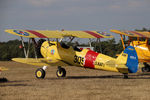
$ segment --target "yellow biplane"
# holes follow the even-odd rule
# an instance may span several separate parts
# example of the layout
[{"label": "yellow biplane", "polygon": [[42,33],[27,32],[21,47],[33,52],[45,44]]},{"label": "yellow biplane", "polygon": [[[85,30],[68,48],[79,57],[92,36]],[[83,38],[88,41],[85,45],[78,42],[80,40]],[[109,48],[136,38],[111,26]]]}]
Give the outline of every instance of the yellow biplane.
[{"label": "yellow biplane", "polygon": [[[38,68],[35,73],[36,77],[40,79],[45,77],[45,71],[48,65],[49,66],[58,66],[58,70],[56,72],[57,77],[65,77],[66,75],[66,70],[60,66],[75,66],[93,69],[97,69],[101,70],[118,72],[123,73],[124,77],[124,78],[128,78],[128,73],[136,73],[138,69],[138,59],[137,54],[133,46],[129,46],[120,54],[118,58],[113,58],[103,54],[95,52],[91,50],[85,49],[81,50],[75,46],[69,46],[65,44],[65,43],[61,41],[65,38],[63,37],[68,37],[71,41],[75,38],[110,38],[114,37],[107,33],[98,31],[68,31],[64,30],[60,31],[56,30],[20,30],[8,29],[4,31],[21,37],[22,41],[22,45],[24,49],[25,57],[26,58],[13,58],[12,60],[17,62],[34,65],[37,66],[43,66],[42,68]],[[47,41],[42,42],[40,46],[40,52],[43,57],[44,58],[36,58],[38,57],[32,58],[28,58],[29,50],[28,48],[27,51],[24,47],[22,36],[23,37],[29,38],[29,44],[31,39],[32,40],[36,48],[37,44],[35,40],[33,39],[35,38],[47,38]],[[56,41],[50,41],[51,38],[57,38]]]},{"label": "yellow biplane", "polygon": [[[123,36],[128,36],[129,38],[127,45],[128,47],[129,45],[134,47],[137,53],[139,61],[140,62],[144,63],[145,68],[144,66],[142,69],[142,71],[145,72],[149,72],[150,70],[150,65],[148,64],[150,61],[150,40],[149,42],[150,36],[150,32],[144,31],[146,32],[134,31],[130,31],[124,30],[126,31],[114,30],[110,30],[110,31],[115,33],[120,34],[122,43],[124,50],[126,47],[126,46],[123,39]],[[137,39],[134,39],[135,38]]]}]

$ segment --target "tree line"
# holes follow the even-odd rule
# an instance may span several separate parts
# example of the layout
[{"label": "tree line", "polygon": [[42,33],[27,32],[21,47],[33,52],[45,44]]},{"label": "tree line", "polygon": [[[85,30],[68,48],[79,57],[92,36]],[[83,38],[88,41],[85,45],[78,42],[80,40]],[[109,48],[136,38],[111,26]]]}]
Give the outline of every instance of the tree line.
[{"label": "tree line", "polygon": [[[7,42],[0,42],[0,60],[5,61],[11,60],[12,58],[25,57],[24,55],[23,48],[19,48],[20,45],[21,47],[21,41],[19,40],[11,40]],[[30,57],[33,57],[33,50],[34,49],[30,48],[31,53],[30,51]],[[25,46],[27,46],[27,42],[25,42]]]},{"label": "tree line", "polygon": [[[7,42],[0,42],[0,60],[3,61],[8,61],[12,59],[13,58],[19,58],[17,57],[23,58],[25,57],[24,53],[23,48],[20,48],[21,45],[22,47],[21,42],[20,40],[11,40]],[[94,51],[101,52],[102,50],[102,53],[110,56],[115,57],[116,54],[121,52],[123,50],[122,47],[121,42],[120,42],[116,44],[115,39],[110,39],[112,40],[104,41],[99,42],[101,43],[92,42],[92,46],[94,47]],[[34,49],[34,45],[32,44],[31,43],[30,48],[29,57],[35,57]],[[27,47],[28,43],[26,41],[25,43],[25,47]],[[87,44],[80,44],[83,46],[87,46]],[[38,57],[40,57],[40,55],[41,54],[37,53]]]}]

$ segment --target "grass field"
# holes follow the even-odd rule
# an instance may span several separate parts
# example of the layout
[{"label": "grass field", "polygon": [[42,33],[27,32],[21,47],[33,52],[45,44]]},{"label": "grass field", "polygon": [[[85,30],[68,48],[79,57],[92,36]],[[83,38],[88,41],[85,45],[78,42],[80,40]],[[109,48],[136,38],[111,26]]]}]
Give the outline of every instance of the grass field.
[{"label": "grass field", "polygon": [[72,66],[65,67],[67,72],[67,77],[63,79],[59,78],[56,77],[56,73],[57,67],[50,67],[47,69],[47,73],[45,79],[36,79],[34,73],[37,68],[40,68],[34,66],[13,62],[9,61],[11,62],[0,62],[0,66],[1,66],[9,68],[9,70],[4,72],[0,75],[1,78],[6,77],[8,80],[8,82],[1,82],[0,85],[0,100],[101,100],[149,100],[150,98],[150,74],[148,73],[139,73],[131,75],[129,75],[129,79],[123,79],[123,78],[122,74],[117,73],[113,72],[108,72],[104,71],[87,69],[75,67],[70,67]]}]

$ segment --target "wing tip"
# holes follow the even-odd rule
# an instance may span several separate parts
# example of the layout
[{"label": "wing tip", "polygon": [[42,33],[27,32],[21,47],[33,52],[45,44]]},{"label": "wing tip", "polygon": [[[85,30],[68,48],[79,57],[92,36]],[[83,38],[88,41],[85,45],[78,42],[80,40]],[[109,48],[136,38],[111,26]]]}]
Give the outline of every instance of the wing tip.
[{"label": "wing tip", "polygon": [[4,32],[8,32],[9,34],[10,30],[11,29],[5,29]]},{"label": "wing tip", "polygon": [[0,71],[5,71],[10,69],[4,67],[0,67]]}]

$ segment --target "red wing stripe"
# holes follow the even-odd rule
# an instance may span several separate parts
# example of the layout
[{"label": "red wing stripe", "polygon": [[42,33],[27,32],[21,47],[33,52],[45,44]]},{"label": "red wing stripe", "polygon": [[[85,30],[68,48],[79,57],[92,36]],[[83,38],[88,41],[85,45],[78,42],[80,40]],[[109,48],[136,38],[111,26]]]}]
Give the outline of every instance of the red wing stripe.
[{"label": "red wing stripe", "polygon": [[103,38],[103,37],[93,32],[89,31],[83,31],[97,38]]},{"label": "red wing stripe", "polygon": [[40,33],[32,30],[25,30],[39,37],[40,38],[49,38]]},{"label": "red wing stripe", "polygon": [[146,37],[144,35],[134,31],[130,31],[128,32],[134,33],[142,37]]}]

